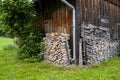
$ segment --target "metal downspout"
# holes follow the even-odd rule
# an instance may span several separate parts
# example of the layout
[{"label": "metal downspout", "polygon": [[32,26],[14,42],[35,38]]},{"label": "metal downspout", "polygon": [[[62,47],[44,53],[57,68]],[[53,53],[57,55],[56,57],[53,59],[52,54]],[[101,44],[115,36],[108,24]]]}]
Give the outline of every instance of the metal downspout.
[{"label": "metal downspout", "polygon": [[76,40],[75,27],[75,21],[76,23],[75,18],[75,10],[74,6],[70,4],[70,3],[65,0],[61,0],[62,2],[72,9],[73,13],[73,17],[72,15],[73,21],[73,56],[71,60],[72,61],[74,61],[76,58]]}]

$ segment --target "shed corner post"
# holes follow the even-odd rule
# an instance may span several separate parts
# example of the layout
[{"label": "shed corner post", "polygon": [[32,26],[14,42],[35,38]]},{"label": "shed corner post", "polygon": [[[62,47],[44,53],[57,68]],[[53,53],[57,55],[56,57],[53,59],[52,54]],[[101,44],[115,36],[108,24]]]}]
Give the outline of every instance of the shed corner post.
[{"label": "shed corner post", "polygon": [[76,0],[75,4],[76,3],[75,7],[76,9],[76,56],[77,56],[76,60],[76,64],[80,67],[84,66],[83,65],[82,56],[82,45],[80,37],[81,33],[80,35],[80,29],[81,25],[80,20],[80,0]]}]

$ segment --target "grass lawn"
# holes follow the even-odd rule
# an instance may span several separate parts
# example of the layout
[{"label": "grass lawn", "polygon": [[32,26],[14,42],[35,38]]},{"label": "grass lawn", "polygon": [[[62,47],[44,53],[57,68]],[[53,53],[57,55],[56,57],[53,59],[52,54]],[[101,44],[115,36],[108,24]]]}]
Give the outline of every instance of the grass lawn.
[{"label": "grass lawn", "polygon": [[0,37],[0,69],[0,80],[120,80],[120,58],[111,59],[111,60],[101,63],[103,64],[98,65],[94,65],[90,67],[79,68],[77,67],[70,67],[64,68],[66,67],[61,67],[53,66],[53,65],[49,63],[44,61],[39,63],[30,63],[22,61],[17,59],[17,55],[15,50],[2,50],[2,47],[7,45],[12,44],[13,40],[11,39]]},{"label": "grass lawn", "polygon": [[0,50],[1,50],[8,45],[13,45],[13,39],[2,37],[0,37]]}]

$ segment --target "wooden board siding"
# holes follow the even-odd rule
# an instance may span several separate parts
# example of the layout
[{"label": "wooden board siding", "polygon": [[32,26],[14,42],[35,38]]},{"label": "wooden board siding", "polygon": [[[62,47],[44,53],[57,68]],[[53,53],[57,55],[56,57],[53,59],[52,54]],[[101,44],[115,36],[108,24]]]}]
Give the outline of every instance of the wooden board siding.
[{"label": "wooden board siding", "polygon": [[[81,23],[80,24],[79,26],[80,28],[84,21],[85,25],[91,24],[94,25],[98,27],[102,27],[100,26],[104,27],[109,28],[111,33],[111,38],[115,38],[115,39],[117,38],[113,35],[116,34],[118,34],[117,31],[118,33],[117,29],[118,31],[117,23],[120,23],[120,7],[117,5],[113,4],[107,0],[77,0],[77,1],[76,5],[78,6],[76,7],[76,11],[79,6],[79,9],[81,10],[78,10],[79,12],[77,15],[79,14],[80,20],[76,22],[78,23],[75,24]],[[100,20],[104,19],[108,20],[108,23],[104,23]],[[76,43],[80,42],[79,41],[78,38]],[[78,56],[79,55],[78,52],[78,50],[76,55]],[[75,36],[80,36],[82,35],[78,35],[78,34]],[[78,60],[79,58],[77,57],[77,61],[80,61]],[[79,2],[79,5],[77,5],[77,2],[78,4]],[[85,55],[87,54],[83,54],[83,56]],[[77,21],[78,19],[78,18],[76,19]],[[79,44],[75,45],[78,46],[78,45]],[[78,27],[77,25],[76,28]]]},{"label": "wooden board siding", "polygon": [[[81,40],[80,35],[81,30],[80,32],[81,28],[80,30],[81,23],[80,14],[81,16],[80,7],[80,3],[82,3],[78,0],[76,0],[76,7],[75,5],[76,11],[76,53],[77,59],[76,60],[76,64],[78,64],[80,63],[79,60],[80,62],[79,58],[83,56],[79,54],[80,52],[79,53],[80,49],[79,51],[80,47],[79,49],[80,44],[79,46],[80,42],[80,38]],[[82,53],[81,52],[81,54],[82,54]],[[80,66],[81,65],[79,65],[79,66]]]},{"label": "wooden board siding", "polygon": [[[111,0],[76,0],[76,3],[75,2],[74,0],[74,3],[73,2],[71,3],[75,4],[77,4],[75,6],[77,11],[77,8],[79,8],[79,14],[76,10],[77,14],[76,15],[80,14],[79,15],[80,19],[79,18],[80,23],[79,28],[83,22],[87,25],[87,24],[91,24],[95,25],[99,27],[100,26],[107,27],[112,30],[113,25],[116,25],[119,21],[120,23],[120,9],[119,5],[112,4],[112,3],[116,3],[118,1],[116,0],[115,1],[115,2]],[[61,1],[57,0],[55,0],[56,2],[56,4],[52,4],[52,2],[54,0],[50,0],[51,2],[49,3],[47,3],[46,2],[48,0],[43,0],[45,1],[44,3],[45,6],[44,7],[42,7],[46,10],[42,13],[44,14],[42,18],[41,19],[41,23],[42,29],[45,33],[52,32],[64,32],[64,28],[66,31],[66,32],[72,35],[72,10],[64,5]],[[107,20],[108,22],[109,23],[105,23],[101,20]],[[67,0],[70,2],[73,0]],[[79,2],[79,6],[78,4],[77,2]],[[57,7],[54,9],[52,8]],[[45,4],[45,3],[47,4],[46,5]]]},{"label": "wooden board siding", "polygon": [[107,1],[115,5],[120,7],[120,0],[104,0]]},{"label": "wooden board siding", "polygon": [[47,19],[43,19],[42,23],[42,25],[43,23],[42,28],[45,33],[55,32],[59,32],[58,33],[64,32],[64,28],[68,34],[71,34],[72,32],[71,33],[72,29],[72,10],[67,7],[63,7],[61,8],[57,9],[59,10],[54,11],[52,15],[48,16],[51,18]]},{"label": "wooden board siding", "polygon": [[[92,24],[98,26],[111,27],[109,26],[113,25],[117,24],[120,20],[119,18],[120,14],[120,7],[114,4],[113,4],[107,0],[79,0],[80,2],[80,21],[81,23],[86,22],[84,23]],[[109,21],[108,25],[105,24],[101,22],[101,19],[107,19]]]},{"label": "wooden board siding", "polygon": [[[109,29],[111,32],[111,38],[114,34],[115,33],[119,31],[115,31],[118,29],[117,24],[120,23],[120,7],[116,2],[119,0],[115,0],[115,3],[114,0],[73,0],[67,0],[71,3],[74,4],[74,5],[76,9],[76,49],[77,61],[80,61],[78,60],[79,52],[79,41],[81,37],[81,26],[83,23],[84,21],[85,25],[91,24],[94,25],[98,27],[104,27],[109,28]],[[70,33],[70,48],[72,49],[72,41],[73,43],[72,34],[72,10],[61,2],[60,0],[51,0],[52,1],[56,1],[56,3],[54,5],[53,2],[49,3],[45,2],[50,0],[42,0],[45,1],[44,4],[43,10],[44,9],[42,13],[43,13],[42,17],[36,21],[40,25],[39,27],[43,32],[48,33],[53,32],[57,32],[59,33],[64,32],[64,28],[69,35]],[[107,20],[108,22],[106,23],[101,20]],[[56,8],[53,11],[53,9],[55,6]],[[72,50],[70,51],[72,52]]]},{"label": "wooden board siding", "polygon": [[65,32],[69,34],[70,34],[70,38],[69,43],[71,51],[71,55],[73,50],[72,47],[73,49],[72,45],[73,46],[72,42],[73,44],[73,40],[72,37],[73,39],[72,32],[73,34],[72,27],[72,23],[73,25],[72,20],[72,10],[68,7],[64,5],[63,6],[58,8],[57,10],[52,13],[52,15],[47,16],[48,18],[47,20],[45,16],[41,19],[44,19],[41,21],[42,25],[42,31],[45,33],[53,33],[51,32],[55,33],[53,32],[58,33],[65,33]]}]

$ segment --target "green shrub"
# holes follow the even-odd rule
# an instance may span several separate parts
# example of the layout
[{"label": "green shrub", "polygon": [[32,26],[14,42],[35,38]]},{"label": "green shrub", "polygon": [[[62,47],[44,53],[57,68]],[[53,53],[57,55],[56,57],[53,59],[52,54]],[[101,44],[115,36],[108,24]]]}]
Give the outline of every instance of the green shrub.
[{"label": "green shrub", "polygon": [[36,11],[35,11],[33,2],[29,2],[29,0],[4,0],[0,3],[2,3],[0,11],[1,13],[1,18],[0,16],[1,20],[0,23],[5,25],[2,25],[7,32],[8,33],[12,35],[13,36],[21,36],[24,34],[21,32],[30,28],[29,25],[30,24],[31,24],[36,15]]},{"label": "green shrub", "polygon": [[1,29],[0,32],[0,36],[4,36],[5,34]]},{"label": "green shrub", "polygon": [[24,37],[20,38],[20,42],[19,40],[18,44],[20,48],[19,49],[19,56],[24,59],[31,62],[38,61],[42,60],[42,56],[44,55],[42,55],[44,51],[44,45],[42,41],[41,42],[42,38],[42,34],[38,32],[31,32],[27,34],[26,37]]},{"label": "green shrub", "polygon": [[20,58],[26,60],[24,61],[28,61],[33,62],[42,60],[42,56],[44,49],[44,44],[42,42],[42,35],[43,35],[40,30],[39,32],[35,25],[32,24],[34,19],[36,16],[36,12],[34,8],[34,3],[29,1],[30,0],[3,0],[0,5],[1,7],[0,11],[1,13],[0,17],[1,21],[0,22],[4,28],[5,31],[13,37],[17,37],[20,39],[17,41],[18,49],[18,54]]},{"label": "green shrub", "polygon": [[9,37],[13,38],[8,34],[4,31],[4,30],[0,29],[0,36],[8,37],[11,38]]}]

